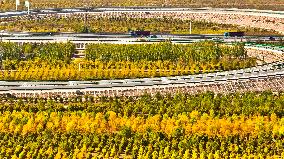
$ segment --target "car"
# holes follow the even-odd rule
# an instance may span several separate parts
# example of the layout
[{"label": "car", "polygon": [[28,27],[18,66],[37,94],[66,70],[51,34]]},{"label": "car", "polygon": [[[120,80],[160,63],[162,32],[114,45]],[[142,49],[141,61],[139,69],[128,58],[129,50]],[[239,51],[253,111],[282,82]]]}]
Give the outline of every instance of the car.
[{"label": "car", "polygon": [[220,41],[223,41],[223,39],[217,37],[215,38],[210,39],[213,41],[218,41],[216,42]]},{"label": "car", "polygon": [[275,41],[275,38],[273,37],[269,37],[269,40],[274,41]]}]

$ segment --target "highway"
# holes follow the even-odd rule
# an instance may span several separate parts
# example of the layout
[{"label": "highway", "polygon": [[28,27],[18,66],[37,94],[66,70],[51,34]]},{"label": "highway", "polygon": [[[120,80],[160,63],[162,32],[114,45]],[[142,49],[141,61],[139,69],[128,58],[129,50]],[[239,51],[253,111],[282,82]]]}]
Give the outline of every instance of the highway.
[{"label": "highway", "polygon": [[4,95],[7,94],[18,97],[45,97],[43,98],[59,96],[65,98],[81,95],[106,96],[138,96],[144,93],[154,94],[158,92],[162,93],[177,92],[196,93],[210,91],[217,93],[228,93],[254,91],[263,91],[267,90],[276,91],[284,91],[284,64],[283,51],[276,50],[265,48],[260,48],[258,49],[267,50],[271,55],[283,57],[281,58],[274,58],[278,60],[267,64],[262,64],[251,68],[211,73],[170,77],[148,78],[133,79],[113,80],[87,81],[61,81],[21,82],[14,82],[4,81],[0,82],[0,94]]},{"label": "highway", "polygon": [[[4,32],[0,33],[0,37],[1,37],[0,41],[5,42],[12,42],[17,43],[21,45],[25,43],[41,43],[70,42],[74,43],[77,51],[83,51],[86,47],[87,44],[98,43],[102,43],[125,44],[136,44],[155,43],[159,42],[170,41],[177,44],[186,44],[201,41],[208,40],[212,40],[219,41],[227,43],[236,42],[248,42],[267,41],[271,41],[270,36],[255,36],[233,37],[228,37],[226,38],[222,35],[197,35],[199,34],[194,35],[188,34],[190,35],[160,34],[156,34],[156,38],[150,37],[133,37],[129,34],[94,34],[86,33],[88,34],[68,33],[53,33],[50,35],[46,33],[22,33]],[[273,36],[274,40],[279,40],[280,38],[284,39],[284,36]]]},{"label": "highway", "polygon": [[[284,66],[283,59],[284,47],[262,47],[246,46],[246,50],[252,48],[258,51],[264,51],[269,52],[269,56],[272,56],[270,63],[250,68],[237,70],[195,75],[168,77],[118,80],[86,81],[48,82],[10,82],[4,81],[0,82],[0,94],[8,94],[19,97],[53,97],[55,96],[68,97],[87,94],[95,96],[136,96],[145,93],[155,94],[156,93],[180,92],[195,93],[207,91],[212,91],[216,93],[224,93],[273,90],[274,91],[283,91],[284,75]],[[0,32],[2,42],[14,42],[20,45],[24,43],[66,42],[69,41],[75,43],[77,51],[84,50],[87,44],[94,43],[140,44],[143,43],[153,43],[169,40],[174,43],[183,44],[206,40],[216,40],[228,43],[239,41],[247,42],[262,41],[266,41],[270,40],[270,36],[253,37],[255,36],[246,36],[242,38],[234,38],[236,37],[225,38],[221,35],[169,35],[161,34],[154,38],[145,37],[143,38],[132,37],[128,34],[82,34],[66,33],[52,34],[26,33],[18,33]],[[206,15],[230,15],[262,17],[272,18],[272,20],[281,20],[276,29],[273,22],[269,25],[261,25],[260,28],[274,29],[280,31],[284,31],[284,26],[282,29],[284,15],[284,11],[268,11],[235,9],[228,9],[200,8],[196,9],[184,8],[141,8],[87,8],[65,9],[32,10],[31,16],[42,16],[59,15],[59,17],[68,16],[72,14],[92,14],[100,16],[110,15],[113,16],[119,16],[123,13],[133,13],[138,16],[154,14],[164,13],[160,15],[176,13],[175,17],[185,13],[189,15],[194,14],[198,15],[206,13]],[[8,18],[15,17],[27,16],[26,12],[6,12],[0,14],[0,18],[4,20]],[[284,37],[274,37],[277,40]]]},{"label": "highway", "polygon": [[182,91],[189,93],[195,93],[207,91],[212,91],[216,93],[229,93],[241,91],[251,91],[255,90],[259,91],[270,90],[277,90],[284,89],[283,85],[284,77],[284,62],[278,62],[246,69],[213,73],[183,76],[169,77],[135,79],[113,80],[91,81],[81,81],[59,82],[0,82],[0,94],[10,94],[19,97],[37,97],[35,96],[46,97],[57,96],[68,97],[86,94],[97,96],[133,96],[140,95],[146,92],[152,94],[159,92],[165,93],[171,91],[175,92]]}]

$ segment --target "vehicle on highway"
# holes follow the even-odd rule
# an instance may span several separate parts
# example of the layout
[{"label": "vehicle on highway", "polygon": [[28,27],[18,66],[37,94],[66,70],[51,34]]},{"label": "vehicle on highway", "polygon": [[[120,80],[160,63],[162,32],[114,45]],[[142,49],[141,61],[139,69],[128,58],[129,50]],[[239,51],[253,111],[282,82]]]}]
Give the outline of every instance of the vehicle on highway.
[{"label": "vehicle on highway", "polygon": [[245,36],[245,32],[225,32],[224,35],[224,37],[241,37]]},{"label": "vehicle on highway", "polygon": [[224,40],[224,39],[217,37],[213,38],[210,40],[217,42],[223,42]]},{"label": "vehicle on highway", "polygon": [[134,37],[149,37],[151,34],[151,32],[149,31],[130,31],[131,36]]}]

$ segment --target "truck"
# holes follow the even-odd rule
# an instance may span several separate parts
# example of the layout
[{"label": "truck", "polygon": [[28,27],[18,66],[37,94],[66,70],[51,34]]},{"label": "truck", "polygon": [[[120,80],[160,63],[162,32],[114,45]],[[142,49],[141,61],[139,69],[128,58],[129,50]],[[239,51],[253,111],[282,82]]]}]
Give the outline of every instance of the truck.
[{"label": "truck", "polygon": [[224,37],[243,37],[244,36],[244,32],[225,32],[224,35]]},{"label": "truck", "polygon": [[134,37],[149,37],[151,34],[151,32],[149,31],[130,31],[131,36]]}]

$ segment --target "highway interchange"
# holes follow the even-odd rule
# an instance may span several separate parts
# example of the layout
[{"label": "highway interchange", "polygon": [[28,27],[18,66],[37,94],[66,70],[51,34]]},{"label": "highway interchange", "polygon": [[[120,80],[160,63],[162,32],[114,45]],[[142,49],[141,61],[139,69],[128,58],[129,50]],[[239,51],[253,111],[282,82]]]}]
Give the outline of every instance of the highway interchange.
[{"label": "highway interchange", "polygon": [[[168,77],[137,79],[111,80],[93,81],[43,82],[10,82],[4,81],[0,82],[0,94],[9,94],[20,97],[30,97],[39,96],[43,97],[58,96],[66,97],[86,94],[90,94],[96,96],[120,96],[124,95],[131,96],[135,96],[146,92],[152,94],[159,92],[163,93],[170,92],[176,92],[180,91],[190,93],[196,93],[204,91],[212,91],[216,93],[225,93],[249,91],[260,91],[269,90],[276,91],[283,90],[284,74],[284,63],[280,61],[272,61],[271,63],[260,65],[256,67],[238,70],[185,76]],[[6,42],[15,42],[20,44],[25,43],[65,42],[69,41],[75,43],[77,50],[83,50],[88,43],[150,43],[170,40],[174,43],[191,43],[196,41],[220,38],[225,42],[246,41],[269,40],[270,36],[258,37],[228,38],[223,39],[223,35],[157,35],[157,38],[134,38],[127,34],[104,35],[100,34],[78,34],[64,33],[56,35],[44,35],[29,33],[15,33],[1,32],[1,41]],[[80,8],[78,9],[59,9],[37,10],[32,10],[31,15],[58,14],[65,14],[98,12],[102,13],[117,12],[183,12],[188,11],[201,12],[208,11],[222,14],[226,12],[252,15],[277,17],[284,18],[284,11],[262,11],[256,10],[222,9],[202,8],[198,9],[176,8],[110,8]],[[279,49],[262,47],[254,47],[254,49],[263,49],[276,56],[281,56],[284,52],[283,48]],[[26,12],[7,12],[5,13],[0,13],[0,18],[5,18],[13,16],[26,16]]]}]

